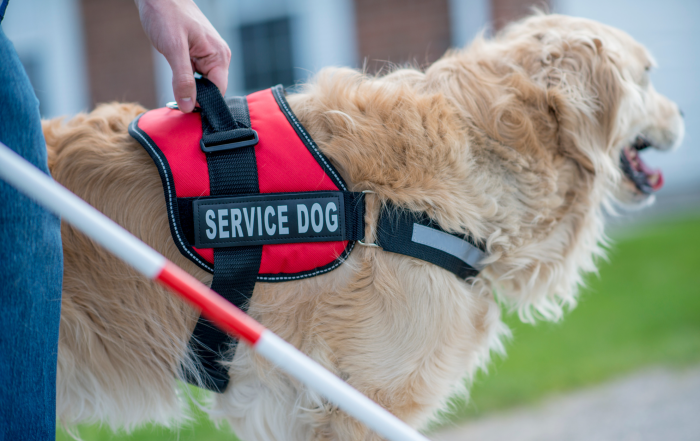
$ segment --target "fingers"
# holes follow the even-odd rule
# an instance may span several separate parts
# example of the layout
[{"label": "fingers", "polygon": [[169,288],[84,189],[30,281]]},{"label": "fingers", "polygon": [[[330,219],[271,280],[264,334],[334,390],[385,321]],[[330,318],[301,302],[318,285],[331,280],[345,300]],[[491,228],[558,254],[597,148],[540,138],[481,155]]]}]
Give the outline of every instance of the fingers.
[{"label": "fingers", "polygon": [[228,81],[228,65],[224,66],[217,66],[211,69],[206,75],[207,78],[218,87],[222,94],[225,95],[227,89]]},{"label": "fingers", "polygon": [[151,0],[148,4],[153,8],[140,8],[142,23],[147,34],[157,50],[165,56],[173,72],[172,83],[174,95],[180,110],[186,113],[193,111],[196,103],[196,83],[194,77],[195,69],[215,84],[224,95],[228,85],[228,66],[232,55],[226,43],[201,12],[193,1],[187,0],[180,2]]},{"label": "fingers", "polygon": [[193,70],[187,45],[183,44],[180,49],[174,50],[165,56],[170,65],[173,73],[172,80],[173,92],[179,108],[182,112],[189,113],[194,109],[196,100],[196,87]]},{"label": "fingers", "polygon": [[204,57],[194,58],[194,65],[198,72],[205,76],[218,87],[223,96],[226,92],[228,84],[228,69],[231,57],[231,53],[225,41],[212,29],[213,34],[208,35],[206,39],[203,38],[207,43],[203,48]]}]

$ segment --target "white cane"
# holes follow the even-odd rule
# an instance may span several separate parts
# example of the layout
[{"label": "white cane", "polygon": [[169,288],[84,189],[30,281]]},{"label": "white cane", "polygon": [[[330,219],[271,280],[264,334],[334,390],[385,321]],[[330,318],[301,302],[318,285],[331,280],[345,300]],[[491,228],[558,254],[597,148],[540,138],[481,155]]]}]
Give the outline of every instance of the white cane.
[{"label": "white cane", "polygon": [[159,282],[184,298],[221,329],[247,342],[259,353],[284,371],[324,397],[380,435],[392,441],[429,441],[425,437],[280,338],[134,236],[123,228],[43,173],[6,146],[0,142],[0,178],[66,221],[150,279]]}]

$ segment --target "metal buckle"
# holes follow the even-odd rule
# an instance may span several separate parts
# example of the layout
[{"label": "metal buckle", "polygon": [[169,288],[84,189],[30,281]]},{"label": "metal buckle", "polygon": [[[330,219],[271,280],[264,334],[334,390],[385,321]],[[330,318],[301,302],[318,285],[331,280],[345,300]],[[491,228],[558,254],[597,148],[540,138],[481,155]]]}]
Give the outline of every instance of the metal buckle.
[{"label": "metal buckle", "polygon": [[[170,102],[166,103],[166,107],[167,107],[174,110],[179,110],[179,106],[178,106],[177,102],[173,101],[174,102]],[[201,107],[198,107],[196,105],[192,112],[194,113],[198,113],[201,112]]]},{"label": "metal buckle", "polygon": [[[361,240],[357,240],[357,243],[362,246],[369,247],[379,247],[381,246],[375,243],[366,243]],[[363,190],[362,193],[365,194],[375,194],[375,192],[371,190]]]},{"label": "metal buckle", "polygon": [[257,131],[253,130],[254,138],[245,140],[226,143],[224,143],[212,146],[205,146],[203,140],[200,140],[200,146],[202,151],[206,153],[218,152],[228,150],[251,146],[258,144],[259,139]]}]

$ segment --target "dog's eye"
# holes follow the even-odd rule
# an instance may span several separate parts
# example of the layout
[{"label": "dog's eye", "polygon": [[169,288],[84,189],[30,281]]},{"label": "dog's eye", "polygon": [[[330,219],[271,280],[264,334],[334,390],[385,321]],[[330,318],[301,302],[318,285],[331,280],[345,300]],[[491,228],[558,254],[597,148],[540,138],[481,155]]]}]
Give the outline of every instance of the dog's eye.
[{"label": "dog's eye", "polygon": [[650,71],[652,67],[651,65],[647,65],[644,69],[644,73],[641,76],[639,83],[642,87],[646,88],[650,83]]}]

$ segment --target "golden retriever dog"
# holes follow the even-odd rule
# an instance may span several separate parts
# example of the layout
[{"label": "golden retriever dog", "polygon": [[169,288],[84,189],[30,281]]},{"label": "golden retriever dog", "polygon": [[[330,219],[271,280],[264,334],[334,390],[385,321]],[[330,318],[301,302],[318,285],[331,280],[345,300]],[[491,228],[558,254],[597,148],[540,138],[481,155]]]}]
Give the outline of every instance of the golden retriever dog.
[{"label": "golden retriever dog", "polygon": [[[368,190],[366,239],[372,241],[381,206],[388,201],[406,209],[427,212],[447,231],[471,235],[488,246],[483,272],[466,281],[433,264],[377,248],[356,246],[346,262],[330,273],[298,281],[256,284],[248,314],[409,424],[420,429],[487,362],[491,351],[499,351],[508,331],[500,319],[500,308],[515,308],[523,320],[555,320],[576,303],[576,291],[585,273],[593,271],[604,242],[603,209],[614,203],[645,205],[663,178],[641,162],[637,152],[643,148],[674,149],[681,141],[685,127],[678,106],[655,91],[648,77],[654,61],[646,49],[622,31],[586,19],[538,14],[511,25],[491,39],[478,38],[465,49],[451,51],[425,70],[403,68],[376,77],[348,68],[326,68],[288,100],[297,116],[354,191]],[[199,313],[160,286],[149,281],[65,223],[62,227],[65,263],[57,381],[58,417],[64,424],[97,421],[128,428],[148,421],[172,425],[188,414],[177,379],[193,366],[188,343]],[[213,278],[179,253],[170,234],[160,177],[149,155],[127,132],[127,125],[145,109],[133,104],[107,104],[67,121],[53,120],[43,123],[54,178],[208,285]],[[213,394],[207,410],[214,419],[227,421],[243,440],[372,440],[378,436],[241,344],[228,368],[231,380],[224,394]]]}]

